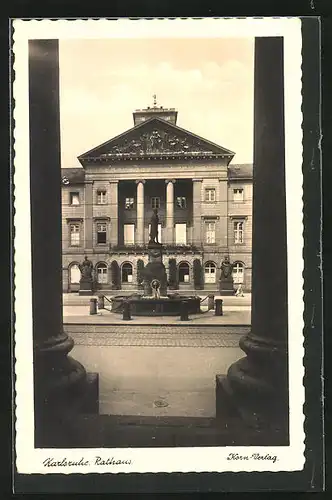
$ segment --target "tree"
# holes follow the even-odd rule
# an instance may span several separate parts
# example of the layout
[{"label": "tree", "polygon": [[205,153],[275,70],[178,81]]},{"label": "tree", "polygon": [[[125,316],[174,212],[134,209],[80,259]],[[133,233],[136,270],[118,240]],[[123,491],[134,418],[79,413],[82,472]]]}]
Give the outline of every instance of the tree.
[{"label": "tree", "polygon": [[194,259],[193,264],[193,269],[194,285],[195,289],[202,289],[203,287],[203,273],[202,264],[200,260],[201,259]]},{"label": "tree", "polygon": [[176,289],[177,287],[177,272],[176,259],[174,258],[170,258],[169,261],[169,288],[172,289]]},{"label": "tree", "polygon": [[111,264],[111,275],[112,289],[120,289],[121,287],[121,279],[120,268],[118,262],[114,260]]}]

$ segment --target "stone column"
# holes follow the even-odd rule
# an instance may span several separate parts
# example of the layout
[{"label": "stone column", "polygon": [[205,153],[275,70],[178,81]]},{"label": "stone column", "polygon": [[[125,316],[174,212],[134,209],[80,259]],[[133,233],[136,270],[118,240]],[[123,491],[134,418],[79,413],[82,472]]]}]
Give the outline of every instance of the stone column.
[{"label": "stone column", "polygon": [[201,194],[202,188],[202,179],[192,179],[193,183],[193,216],[192,214],[193,220],[192,222],[193,226],[192,237],[192,241],[193,245],[200,247],[202,245],[201,226],[202,226],[201,221],[201,208],[202,192]]},{"label": "stone column", "polygon": [[243,425],[250,425],[256,428],[267,429],[266,440],[275,444],[288,444],[288,359],[287,350],[288,328],[287,293],[287,251],[286,228],[285,171],[284,108],[283,41],[281,37],[256,38],[255,43],[254,140],[253,204],[252,322],[250,334],[240,340],[240,346],[247,356],[230,366],[227,377],[217,376],[217,416],[222,416],[226,409],[232,407],[243,420]]},{"label": "stone column", "polygon": [[92,252],[93,248],[93,181],[85,181],[85,194],[84,217],[84,251]]},{"label": "stone column", "polygon": [[138,245],[144,245],[144,188],[145,180],[136,180],[137,188],[137,214],[136,235],[136,239],[135,243]]},{"label": "stone column", "polygon": [[30,161],[31,214],[32,250],[32,278],[34,365],[35,447],[43,447],[68,445],[75,443],[75,418],[71,418],[76,411],[83,411],[89,389],[89,379],[83,366],[68,355],[75,343],[63,332],[62,303],[62,256],[61,233],[61,175],[60,144],[59,85],[58,40],[31,40],[29,44],[29,91]]},{"label": "stone column", "polygon": [[174,186],[175,180],[174,179],[165,181],[166,185],[166,234],[165,243],[170,245],[174,244]]},{"label": "stone column", "polygon": [[225,252],[228,248],[228,184],[227,173],[224,178],[219,178],[219,212],[220,216],[219,225],[220,240],[219,242],[222,252]]},{"label": "stone column", "polygon": [[118,180],[111,180],[110,183],[110,207],[109,211],[110,217],[110,243],[111,247],[118,246]]}]

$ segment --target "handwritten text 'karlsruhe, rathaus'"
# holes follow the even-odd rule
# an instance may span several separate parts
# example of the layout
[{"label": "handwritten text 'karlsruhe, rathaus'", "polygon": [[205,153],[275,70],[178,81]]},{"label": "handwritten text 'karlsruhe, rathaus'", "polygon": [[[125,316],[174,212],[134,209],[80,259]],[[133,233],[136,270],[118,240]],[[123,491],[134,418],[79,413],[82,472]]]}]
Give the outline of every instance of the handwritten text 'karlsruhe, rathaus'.
[{"label": "handwritten text 'karlsruhe, rathaus'", "polygon": [[58,460],[51,457],[46,458],[42,463],[46,467],[85,467],[93,465],[107,466],[128,465],[132,464],[132,460],[125,460],[117,459],[113,457],[109,458],[102,458],[97,456],[92,460],[87,460],[83,457],[79,460],[69,460],[65,457]]}]

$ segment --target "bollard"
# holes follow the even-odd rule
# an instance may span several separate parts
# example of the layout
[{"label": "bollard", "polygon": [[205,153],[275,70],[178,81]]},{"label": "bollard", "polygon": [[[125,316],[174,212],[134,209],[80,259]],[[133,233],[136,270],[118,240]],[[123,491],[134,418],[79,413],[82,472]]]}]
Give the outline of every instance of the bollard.
[{"label": "bollard", "polygon": [[97,314],[97,299],[95,298],[91,298],[90,301],[90,315]]},{"label": "bollard", "polygon": [[209,294],[208,297],[208,311],[214,309],[214,294]]},{"label": "bollard", "polygon": [[103,295],[99,295],[98,298],[98,307],[99,309],[103,309],[105,308],[104,301],[104,297]]},{"label": "bollard", "polygon": [[130,302],[128,301],[124,301],[123,306],[123,317],[122,319],[127,321],[130,320],[131,320],[130,307]]},{"label": "bollard", "polygon": [[216,299],[215,302],[215,315],[218,316],[222,316],[223,314],[223,300],[221,299]]},{"label": "bollard", "polygon": [[188,321],[188,301],[185,301],[185,300],[181,302],[181,306],[180,315],[181,313],[180,320],[183,321]]}]

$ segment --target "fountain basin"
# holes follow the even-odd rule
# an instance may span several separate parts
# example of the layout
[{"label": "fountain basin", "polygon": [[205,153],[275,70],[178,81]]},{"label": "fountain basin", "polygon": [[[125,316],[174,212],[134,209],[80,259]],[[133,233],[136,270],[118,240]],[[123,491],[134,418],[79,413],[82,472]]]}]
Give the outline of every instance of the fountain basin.
[{"label": "fountain basin", "polygon": [[131,314],[135,316],[173,316],[180,315],[182,301],[186,301],[188,304],[188,314],[195,314],[200,313],[200,298],[195,296],[187,296],[173,295],[169,294],[168,296],[156,299],[152,297],[145,297],[141,295],[121,296],[116,296],[112,298],[112,306],[111,311],[115,313],[123,313],[123,305],[126,300],[130,303]]}]

